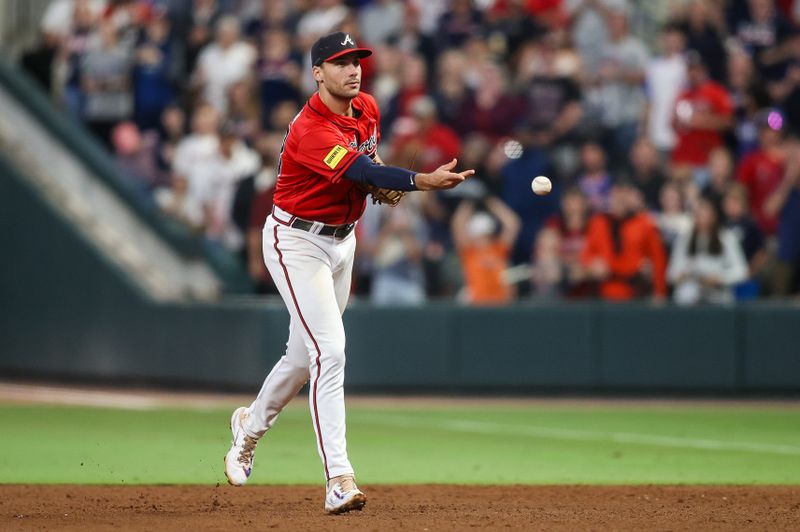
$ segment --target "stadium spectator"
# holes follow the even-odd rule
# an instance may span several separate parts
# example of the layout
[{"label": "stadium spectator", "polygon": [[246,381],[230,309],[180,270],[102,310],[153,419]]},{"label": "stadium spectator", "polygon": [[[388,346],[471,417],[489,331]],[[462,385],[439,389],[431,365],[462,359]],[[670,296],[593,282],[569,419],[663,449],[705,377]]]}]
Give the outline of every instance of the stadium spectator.
[{"label": "stadium spectator", "polygon": [[85,95],[83,115],[88,126],[107,146],[111,146],[110,134],[113,127],[120,121],[129,119],[133,113],[133,99],[130,74],[132,61],[131,52],[119,43],[117,31],[113,23],[107,21],[100,24],[96,39],[86,52],[80,65],[81,79],[81,88]]},{"label": "stadium spectator", "polygon": [[468,59],[466,55],[459,50],[450,50],[442,53],[439,58],[437,65],[437,78],[435,84],[434,97],[439,115],[443,123],[453,126],[459,117],[460,110],[469,93],[464,74],[467,67]]},{"label": "stadium spectator", "polygon": [[387,42],[393,48],[403,53],[413,55],[420,55],[425,59],[428,72],[434,72],[438,51],[434,39],[423,31],[419,20],[420,12],[418,8],[411,2],[405,2],[405,8],[402,23],[402,27],[393,35],[389,36]]},{"label": "stadium spectator", "polygon": [[197,229],[206,226],[207,220],[205,208],[210,201],[215,182],[219,178],[213,173],[212,164],[219,152],[219,139],[218,135],[219,115],[215,108],[207,103],[202,103],[194,111],[192,118],[192,133],[180,141],[175,148],[172,167],[172,187],[174,191],[173,197],[163,194],[163,202],[172,205],[179,199],[181,208],[173,207],[171,211],[181,213],[179,218],[189,220],[192,228]]},{"label": "stadium spectator", "polygon": [[747,189],[750,200],[751,210],[754,218],[765,235],[775,235],[778,226],[777,209],[769,212],[765,209],[765,203],[770,195],[777,189],[783,179],[785,168],[786,158],[783,137],[783,118],[779,112],[772,110],[762,110],[755,121],[758,128],[758,148],[747,155],[740,162],[737,172],[737,178]]},{"label": "stadium spectator", "polygon": [[726,52],[723,42],[723,36],[725,32],[723,16],[721,12],[721,8],[718,3],[705,0],[690,0],[682,17],[678,21],[687,37],[687,49],[696,51],[702,59],[703,63],[707,66],[711,79],[721,83],[725,80],[725,66]]},{"label": "stadium spectator", "polygon": [[157,14],[162,16],[163,12],[162,8],[155,9],[151,2],[138,0],[112,0],[107,5],[102,16],[103,21],[110,22],[116,28],[119,41],[126,49],[131,50],[135,47],[148,22]]},{"label": "stadium spectator", "polygon": [[[532,39],[537,40],[548,31],[548,23],[542,17],[529,13],[532,2],[522,1],[496,1],[486,10],[487,38],[491,44],[493,54],[507,62],[517,56],[519,50],[525,41]],[[566,34],[562,24],[552,24],[553,31],[557,27],[560,32]],[[550,6],[556,9],[561,6]],[[556,0],[559,5],[562,0]]]},{"label": "stadium spectator", "polygon": [[[547,222],[537,238],[537,260],[542,253],[551,251],[557,241],[557,257],[561,266],[561,273],[558,279],[561,294],[567,298],[576,298],[589,297],[591,293],[591,287],[586,278],[586,271],[581,261],[581,257],[586,243],[586,237],[590,212],[588,202],[584,194],[576,187],[568,189],[562,196],[560,213],[551,217]],[[541,237],[544,231],[552,232],[553,236]],[[539,286],[534,278],[535,292],[539,293]],[[540,238],[545,239],[540,248],[539,243]],[[552,279],[556,276],[545,276]],[[551,271],[548,267],[545,271]]]},{"label": "stadium spectator", "polygon": [[715,205],[719,207],[722,205],[723,197],[727,192],[734,178],[734,162],[730,151],[724,147],[717,147],[709,155],[708,167],[709,181],[706,187],[702,190],[702,194],[710,198]]},{"label": "stadium spectator", "polygon": [[239,16],[242,21],[244,35],[251,41],[258,42],[267,31],[282,31],[290,33],[294,33],[299,20],[299,14],[293,3],[285,0],[259,0],[245,5],[240,9]]},{"label": "stadium spectator", "polygon": [[155,153],[157,142],[157,133],[151,130],[143,134],[134,122],[127,121],[118,123],[112,130],[111,138],[121,176],[146,198],[146,193],[158,187],[167,184],[166,174],[158,168]]},{"label": "stadium spectator", "polygon": [[559,66],[556,43],[551,35],[539,42],[531,41],[521,47],[518,61],[517,74],[514,84],[521,90],[526,99],[526,122],[534,135],[533,141],[540,146],[554,146],[575,140],[579,123],[583,115],[583,109],[581,101],[581,89],[577,82]]},{"label": "stadium spectator", "polygon": [[648,214],[634,210],[638,202],[633,196],[638,193],[636,188],[626,183],[618,183],[610,188],[608,213],[595,214],[590,220],[581,260],[587,271],[587,278],[595,283],[598,296],[608,300],[625,300],[648,297],[659,300],[666,296],[665,270],[666,260],[663,245],[657,228]]},{"label": "stadium spectator", "polygon": [[178,69],[176,48],[170,34],[170,20],[165,16],[156,16],[147,24],[134,53],[135,66],[133,70],[134,118],[137,125],[142,131],[158,127],[162,112],[177,96],[174,84]]},{"label": "stadium spectator", "polygon": [[260,169],[261,160],[258,154],[237,137],[233,124],[227,122],[220,128],[218,150],[204,166],[202,172],[206,187],[204,191],[205,195],[203,199],[206,213],[206,237],[213,242],[217,242],[230,251],[237,252],[242,250],[245,243],[242,231],[235,222],[235,218],[248,219],[252,202],[252,194],[241,204],[246,210],[242,213],[234,212],[236,193],[242,180],[257,173]]},{"label": "stadium spectator", "polygon": [[271,132],[279,132],[285,134],[287,127],[293,118],[296,116],[300,109],[296,102],[289,100],[285,100],[274,107],[269,118],[268,122],[263,130]]},{"label": "stadium spectator", "polygon": [[240,39],[240,24],[238,19],[232,16],[227,15],[220,18],[216,25],[216,40],[203,48],[198,57],[196,68],[193,75],[193,82],[201,91],[206,101],[213,105],[219,112],[224,113],[227,108],[227,92],[232,85],[246,78],[251,72],[256,59],[256,53],[252,45]]},{"label": "stadium spectator", "polygon": [[475,7],[473,0],[452,0],[449,4],[447,9],[439,19],[435,38],[438,46],[443,49],[461,47],[466,41],[483,32],[484,24],[483,13]]},{"label": "stadium spectator", "polygon": [[602,59],[602,50],[608,40],[608,29],[605,18],[609,5],[624,9],[629,7],[626,0],[575,0],[567,3],[567,9],[572,22],[570,30],[571,38],[579,53],[587,75],[593,77],[597,75]]},{"label": "stadium spectator", "polygon": [[671,157],[673,165],[688,167],[697,185],[703,187],[708,181],[705,165],[711,150],[723,144],[722,134],[732,126],[732,104],[725,88],[716,82],[709,79],[706,66],[699,54],[693,51],[687,54],[688,70],[688,87],[679,96],[676,102],[673,123],[677,136],[677,143]]},{"label": "stadium spectator", "polygon": [[764,84],[756,73],[752,58],[748,53],[739,47],[732,46],[728,57],[727,70],[727,86],[734,109],[735,127],[728,136],[728,144],[736,146],[736,153],[738,157],[745,155],[751,151],[757,146],[758,138],[757,128],[754,122],[758,110],[770,105],[770,98]]},{"label": "stadium spectator", "polygon": [[721,202],[723,218],[723,226],[734,234],[744,254],[748,264],[748,278],[734,287],[735,295],[737,300],[750,299],[757,297],[761,291],[761,286],[764,282],[763,276],[768,257],[762,232],[749,214],[747,191],[741,183],[731,183],[725,192]]},{"label": "stadium spectator", "polygon": [[47,41],[60,42],[65,42],[85,27],[86,20],[99,20],[106,8],[107,0],[51,0],[47,6],[43,15],[40,28]]},{"label": "stadium spectator", "polygon": [[262,128],[262,113],[259,99],[252,79],[248,78],[234,83],[228,90],[228,100],[226,117],[227,121],[233,128],[237,137],[251,145]]},{"label": "stadium spectator", "polygon": [[609,30],[609,40],[602,48],[598,72],[586,96],[587,100],[598,107],[597,112],[602,126],[607,133],[609,152],[612,160],[620,164],[627,156],[637,134],[645,104],[645,96],[642,87],[649,58],[649,54],[642,41],[629,33],[628,7],[615,6],[607,8],[606,23]]},{"label": "stadium spectator", "polygon": [[[546,196],[538,197],[536,201],[531,201],[531,183],[534,176],[541,175],[553,175],[552,160],[548,151],[530,141],[532,134],[527,128],[516,129],[514,135],[520,140],[512,139],[498,145],[501,154],[494,155],[498,160],[492,162],[494,167],[501,161],[506,161],[500,169],[501,181],[501,198],[518,216],[522,223],[519,236],[513,248],[512,261],[514,265],[529,263],[536,234],[550,216],[557,212],[559,197],[558,190]],[[522,284],[518,287],[524,292],[526,285]]]},{"label": "stadium spectator", "polygon": [[[800,32],[796,31],[787,38],[785,45],[786,51],[786,58],[779,67],[782,72],[774,78],[766,82],[768,92],[774,103],[782,109],[792,131],[800,131]],[[768,104],[764,103],[760,106],[765,108]]]},{"label": "stadium spectator", "polygon": [[217,0],[193,0],[189,2],[172,2],[171,7],[172,18],[176,21],[176,30],[179,42],[184,44],[184,73],[194,73],[199,54],[212,42],[215,28],[223,12]]},{"label": "stadium spectator", "polygon": [[377,0],[367,3],[359,13],[359,24],[363,31],[363,36],[367,41],[374,45],[386,43],[391,38],[400,34],[404,20],[406,7],[403,1],[396,0]]},{"label": "stadium spectator", "polygon": [[595,141],[591,140],[584,143],[581,148],[581,171],[576,180],[578,186],[588,200],[591,209],[597,212],[605,212],[608,207],[609,194],[612,186],[612,179],[606,167],[606,155],[601,145]]},{"label": "stadium spectator", "polygon": [[416,98],[410,104],[411,116],[398,122],[395,129],[395,140],[392,146],[392,155],[391,159],[399,165],[413,165],[414,169],[423,172],[430,172],[459,155],[461,150],[461,143],[455,132],[449,127],[439,122],[437,118],[435,105],[432,99],[426,96]]},{"label": "stadium spectator", "polygon": [[511,251],[520,229],[520,222],[516,214],[498,198],[490,197],[485,200],[485,210],[477,211],[474,202],[468,200],[461,203],[453,216],[451,226],[454,242],[461,260],[465,282],[464,300],[473,305],[487,305],[506,304],[513,300],[515,293],[514,287],[508,284],[502,276],[510,264]]},{"label": "stadium spectator", "polygon": [[562,294],[561,286],[566,274],[564,266],[560,256],[561,240],[559,233],[550,227],[545,227],[537,233],[532,264],[530,273],[531,277],[532,294],[538,298],[553,299],[560,298]]},{"label": "stadium spectator", "polygon": [[772,217],[777,216],[778,220],[778,227],[777,238],[778,242],[777,259],[772,281],[772,293],[776,296],[786,296],[800,291],[800,149],[796,140],[792,142],[788,166],[783,180],[767,199],[764,205],[765,214]]},{"label": "stadium spectator", "polygon": [[[72,6],[73,11],[69,15],[70,21],[66,26],[66,33],[55,33],[60,30],[51,29],[54,33],[44,32],[61,43],[55,59],[54,72],[56,79],[61,79],[57,83],[56,92],[61,92],[62,104],[71,116],[78,119],[83,119],[83,112],[86,95],[81,85],[83,60],[89,48],[93,45],[95,29],[100,13],[92,3],[80,0],[74,3],[69,0],[65,0],[63,5]],[[45,21],[49,17],[46,12]]]},{"label": "stadium spectator", "polygon": [[648,104],[647,115],[647,136],[654,147],[664,156],[668,155],[674,147],[676,142],[675,133],[671,123],[676,100],[686,82],[687,70],[684,54],[686,43],[685,35],[678,24],[672,23],[664,26],[661,31],[661,55],[650,59],[646,68],[645,79],[646,92]]},{"label": "stadium spectator", "polygon": [[169,105],[162,111],[159,126],[157,130],[156,162],[160,170],[167,173],[172,170],[175,152],[178,145],[186,133],[186,116],[183,110],[179,107],[175,105]]},{"label": "stadium spectator", "polygon": [[654,215],[654,219],[659,230],[666,252],[669,252],[678,236],[682,233],[688,231],[691,225],[691,215],[686,211],[684,197],[681,187],[676,183],[672,181],[667,181],[662,187],[659,194],[659,211]]},{"label": "stadium spectator", "polygon": [[719,214],[713,203],[702,197],[696,206],[691,230],[678,236],[673,248],[668,267],[668,278],[674,286],[673,299],[678,305],[693,305],[701,303],[730,303],[734,301],[733,286],[747,279],[747,263],[738,241],[732,232],[722,227]]},{"label": "stadium spectator", "polygon": [[782,58],[783,52],[780,48],[786,38],[792,31],[791,24],[783,16],[776,7],[774,0],[747,0],[746,7],[740,3],[729,10],[731,17],[729,24],[731,32],[736,38],[754,58],[759,72],[764,79],[772,79],[776,73],[776,67]]},{"label": "stadium spectator", "polygon": [[[420,56],[399,57],[400,63],[398,68],[394,73],[397,77],[398,83],[388,104],[386,111],[382,116],[382,130],[391,131],[397,120],[412,115],[411,105],[421,97],[428,95],[429,87],[427,69],[424,59]],[[405,132],[401,129],[398,133],[402,135]]]},{"label": "stadium spectator", "polygon": [[506,135],[514,129],[524,112],[524,108],[521,100],[509,92],[506,72],[495,63],[491,62],[482,65],[477,71],[477,87],[463,103],[456,121],[455,128],[461,136],[473,133],[482,134],[491,139],[498,139]]},{"label": "stadium spectator", "polygon": [[370,298],[373,303],[380,305],[392,304],[413,305],[422,303],[426,300],[425,277],[423,254],[427,241],[427,227],[421,212],[420,198],[413,196],[404,199],[402,203],[392,209],[380,209],[377,214],[378,222],[377,233],[372,244],[372,278]]},{"label": "stadium spectator", "polygon": [[262,113],[261,117],[262,123],[266,124],[275,106],[285,101],[299,102],[301,98],[300,92],[301,70],[302,60],[291,46],[291,37],[286,31],[279,29],[272,29],[264,32],[256,69],[259,86],[259,103]]},{"label": "stadium spectator", "polygon": [[659,155],[654,145],[645,137],[640,137],[634,144],[630,153],[630,180],[642,191],[647,208],[652,211],[657,211],[659,207],[659,195],[666,178],[659,162]]}]

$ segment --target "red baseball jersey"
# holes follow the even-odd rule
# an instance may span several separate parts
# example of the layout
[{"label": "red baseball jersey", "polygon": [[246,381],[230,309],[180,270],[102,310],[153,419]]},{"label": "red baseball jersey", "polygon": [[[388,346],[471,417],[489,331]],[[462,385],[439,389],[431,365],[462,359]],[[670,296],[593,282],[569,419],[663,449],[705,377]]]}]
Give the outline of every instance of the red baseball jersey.
[{"label": "red baseball jersey", "polygon": [[762,231],[769,235],[773,235],[777,232],[779,220],[777,216],[770,216],[765,212],[764,207],[767,200],[780,185],[783,180],[786,166],[784,161],[770,156],[759,148],[745,156],[740,162],[737,169],[737,179],[748,189],[751,212]]},{"label": "red baseball jersey", "polygon": [[337,225],[354,222],[364,213],[366,194],[354,181],[344,178],[344,172],[360,154],[364,154],[374,159],[380,138],[379,123],[379,110],[376,102],[371,95],[362,92],[351,101],[355,117],[348,117],[335,114],[323,103],[318,93],[312,96],[300,112],[289,125],[280,156],[277,181],[273,203],[288,213],[303,219]]},{"label": "red baseball jersey", "polygon": [[[715,148],[723,144],[722,134],[715,130],[687,129],[677,129],[677,143],[672,154],[672,161],[679,164],[702,165],[707,163],[709,153]],[[709,112],[730,117],[733,113],[733,105],[725,87],[712,81],[708,81],[701,86],[683,91],[676,100],[676,108],[687,105],[695,111]]]}]

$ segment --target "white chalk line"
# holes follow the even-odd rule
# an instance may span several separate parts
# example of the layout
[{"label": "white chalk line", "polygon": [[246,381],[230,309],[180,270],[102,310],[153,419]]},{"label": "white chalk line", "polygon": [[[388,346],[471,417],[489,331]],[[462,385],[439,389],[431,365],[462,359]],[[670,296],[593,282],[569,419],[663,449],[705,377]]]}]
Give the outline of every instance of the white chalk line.
[{"label": "white chalk line", "polygon": [[479,434],[489,434],[576,441],[597,441],[692,449],[788,455],[800,455],[800,446],[759,442],[733,442],[702,438],[680,437],[638,433],[562,428],[533,425],[510,425],[479,421],[452,419],[428,419],[394,414],[390,412],[377,413],[367,412],[359,412],[350,416],[353,422],[409,428],[421,428],[439,429],[457,432]]}]

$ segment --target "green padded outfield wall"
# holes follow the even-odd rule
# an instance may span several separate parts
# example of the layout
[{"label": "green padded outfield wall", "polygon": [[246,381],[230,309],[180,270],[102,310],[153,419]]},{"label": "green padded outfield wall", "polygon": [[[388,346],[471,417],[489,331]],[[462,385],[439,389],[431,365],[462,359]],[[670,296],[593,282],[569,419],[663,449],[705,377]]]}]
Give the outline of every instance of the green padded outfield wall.
[{"label": "green padded outfield wall", "polygon": [[[482,390],[611,392],[620,390],[709,392],[800,391],[800,306],[764,304],[726,308],[684,308],[592,303],[561,305],[531,303],[502,308],[466,308],[440,302],[420,308],[378,308],[354,302],[345,315],[348,337],[348,386],[376,390]],[[205,305],[157,305],[150,302],[69,225],[47,207],[7,166],[0,167],[0,378],[14,375],[133,380],[146,383],[220,386],[256,389],[284,349],[289,318],[281,303],[236,298]]]}]

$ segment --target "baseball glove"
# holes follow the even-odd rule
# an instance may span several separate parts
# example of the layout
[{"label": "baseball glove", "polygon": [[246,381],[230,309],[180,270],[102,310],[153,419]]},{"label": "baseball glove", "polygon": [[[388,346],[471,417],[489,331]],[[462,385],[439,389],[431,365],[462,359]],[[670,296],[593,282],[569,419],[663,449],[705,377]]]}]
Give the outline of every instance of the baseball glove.
[{"label": "baseball glove", "polygon": [[386,204],[392,206],[396,206],[405,194],[405,192],[386,188],[380,188],[373,185],[365,185],[364,188],[367,193],[371,195],[373,204]]}]

